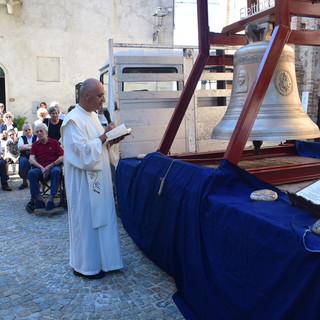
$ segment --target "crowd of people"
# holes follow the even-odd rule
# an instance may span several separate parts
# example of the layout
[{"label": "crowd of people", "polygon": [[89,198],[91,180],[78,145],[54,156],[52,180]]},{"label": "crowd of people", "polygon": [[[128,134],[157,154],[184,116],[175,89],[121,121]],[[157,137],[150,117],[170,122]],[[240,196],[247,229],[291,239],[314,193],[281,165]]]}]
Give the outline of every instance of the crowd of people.
[{"label": "crowd of people", "polygon": [[61,137],[60,133],[60,129],[65,115],[61,110],[57,101],[55,101],[50,104],[49,109],[45,102],[40,102],[37,112],[37,120],[35,120],[33,125],[28,124],[24,124],[22,128],[22,134],[19,135],[18,129],[16,124],[14,121],[14,115],[10,112],[6,112],[4,103],[0,103],[0,174],[2,190],[7,191],[13,191],[9,184],[10,180],[9,175],[9,165],[12,165],[12,173],[15,174],[18,166],[18,172],[22,182],[18,189],[21,190],[28,187],[28,173],[32,167],[29,159],[33,142],[39,140],[38,134],[34,134],[34,130],[37,125],[44,123],[46,126],[48,138],[59,141]]}]

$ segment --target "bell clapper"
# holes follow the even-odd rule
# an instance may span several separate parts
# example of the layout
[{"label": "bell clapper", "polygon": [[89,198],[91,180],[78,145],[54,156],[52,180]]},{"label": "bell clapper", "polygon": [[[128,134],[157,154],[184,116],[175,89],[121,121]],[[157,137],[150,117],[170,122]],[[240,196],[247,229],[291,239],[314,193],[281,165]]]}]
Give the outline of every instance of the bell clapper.
[{"label": "bell clapper", "polygon": [[262,146],[263,142],[264,141],[258,140],[253,140],[252,143],[253,141],[254,150],[254,154],[259,155],[257,154],[261,154],[261,150],[260,147]]}]

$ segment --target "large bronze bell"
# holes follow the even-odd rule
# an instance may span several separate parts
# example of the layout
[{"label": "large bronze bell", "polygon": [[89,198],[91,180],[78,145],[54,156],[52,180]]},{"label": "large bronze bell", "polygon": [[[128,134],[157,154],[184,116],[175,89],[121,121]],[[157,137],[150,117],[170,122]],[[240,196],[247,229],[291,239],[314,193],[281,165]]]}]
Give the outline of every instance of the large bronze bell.
[{"label": "large bronze bell", "polygon": [[[296,81],[295,66],[295,57],[293,48],[289,45],[285,45],[279,61],[252,129],[249,140],[272,141],[277,141],[315,138],[320,136],[319,128],[309,117],[304,111],[300,100]],[[234,56],[234,71],[233,84],[230,101],[227,110],[219,124],[213,130],[211,138],[221,140],[229,140],[233,132],[251,86],[256,76],[257,71],[269,41],[259,41],[252,43],[237,50]]]}]

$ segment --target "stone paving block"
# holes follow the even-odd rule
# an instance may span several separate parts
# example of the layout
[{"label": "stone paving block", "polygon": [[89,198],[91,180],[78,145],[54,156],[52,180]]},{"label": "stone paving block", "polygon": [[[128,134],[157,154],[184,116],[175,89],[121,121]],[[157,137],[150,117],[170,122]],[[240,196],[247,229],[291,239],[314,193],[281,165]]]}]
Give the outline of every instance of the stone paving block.
[{"label": "stone paving block", "polygon": [[2,318],[4,320],[14,320],[17,318],[15,316],[11,314],[12,315],[7,315]]},{"label": "stone paving block", "polygon": [[58,320],[62,319],[71,320],[98,320],[145,320],[149,319],[182,320],[182,316],[172,300],[172,295],[176,290],[173,279],[150,261],[144,255],[129,237],[123,228],[120,219],[118,223],[122,250],[125,266],[121,271],[111,272],[102,279],[92,281],[74,276],[69,265],[69,240],[67,212],[62,210],[54,215],[42,215],[30,214],[25,211],[25,205],[30,200],[29,189],[17,190],[22,181],[16,176],[10,176],[13,192],[0,191],[1,202],[0,215],[0,250],[1,254],[0,275],[0,319],[7,320]]},{"label": "stone paving block", "polygon": [[40,312],[36,313],[34,313],[29,315],[29,319],[42,319],[42,313]]}]

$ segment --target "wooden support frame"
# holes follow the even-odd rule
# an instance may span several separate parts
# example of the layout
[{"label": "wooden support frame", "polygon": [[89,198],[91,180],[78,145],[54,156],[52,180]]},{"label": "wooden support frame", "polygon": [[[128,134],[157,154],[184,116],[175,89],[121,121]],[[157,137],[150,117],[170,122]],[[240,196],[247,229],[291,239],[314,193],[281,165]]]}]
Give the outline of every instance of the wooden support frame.
[{"label": "wooden support frame", "polygon": [[[275,0],[274,7],[239,21],[223,28],[221,33],[217,33],[209,32],[208,19],[208,7],[207,0],[197,0],[198,20],[199,42],[199,55],[176,107],[159,147],[160,152],[167,155],[174,139],[202,72],[204,67],[207,63],[212,64],[219,62],[219,57],[213,58],[209,56],[209,45],[245,45],[246,41],[245,36],[236,34],[240,31],[244,30],[246,25],[255,21],[274,21],[275,28],[268,46],[260,65],[256,78],[248,95],[236,126],[226,151],[223,157],[237,165],[243,153],[245,144],[249,136],[259,110],[284,46],[287,43],[307,45],[320,45],[320,31],[316,30],[291,30],[291,18],[296,15],[306,17],[320,18],[320,3],[314,3],[310,0]],[[248,4],[257,2],[257,0],[247,0]],[[303,169],[295,171],[301,171],[301,177],[304,176]],[[230,57],[226,62],[230,63]],[[220,62],[224,60],[222,56]]]},{"label": "wooden support frame", "polygon": [[182,120],[195,90],[197,84],[200,78],[209,56],[210,45],[209,40],[208,10],[207,0],[197,0],[198,24],[199,53],[185,86],[182,92],[176,108],[175,109],[162,139],[159,149],[160,152],[166,155],[168,154],[171,146],[176,135]]}]

